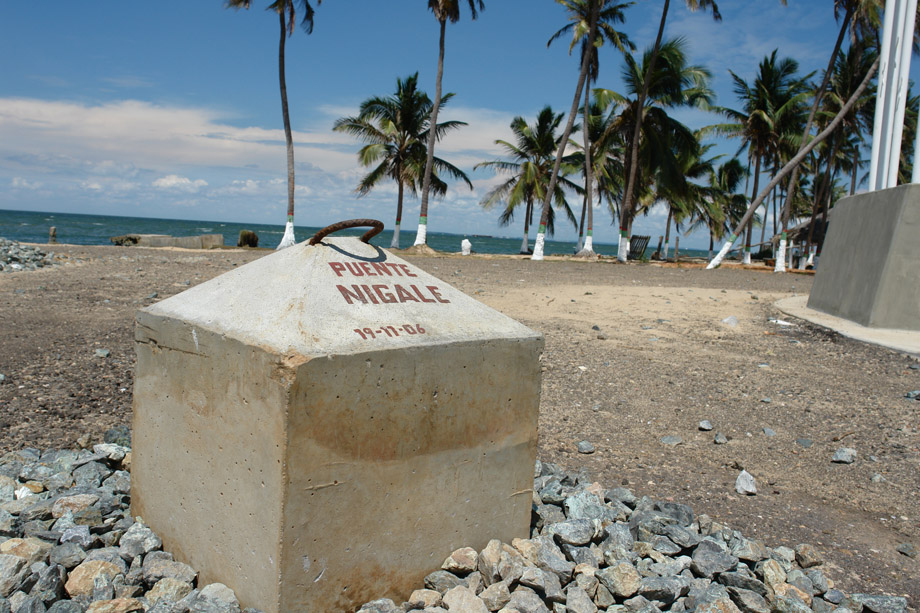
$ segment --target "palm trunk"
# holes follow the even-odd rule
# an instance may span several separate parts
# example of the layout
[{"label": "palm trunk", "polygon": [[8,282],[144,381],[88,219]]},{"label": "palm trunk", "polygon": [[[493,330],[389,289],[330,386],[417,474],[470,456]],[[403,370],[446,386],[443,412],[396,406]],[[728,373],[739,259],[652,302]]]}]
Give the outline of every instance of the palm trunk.
[{"label": "palm trunk", "polygon": [[832,176],[832,172],[842,139],[838,136],[835,140],[833,147],[828,153],[828,158],[822,183],[821,188],[815,198],[806,246],[806,253],[809,254],[809,260],[813,259],[811,256],[817,213],[821,211],[821,207],[828,208],[832,185],[831,180]]},{"label": "palm trunk", "polygon": [[880,58],[876,58],[860,85],[847,101],[827,127],[803,148],[783,167],[771,181],[766,188],[755,200],[748,209],[735,230],[730,236],[717,255],[706,268],[711,269],[718,267],[736,239],[737,235],[747,222],[749,218],[766,197],[770,190],[797,167],[806,156],[821,142],[834,132],[868,86],[879,66]]},{"label": "palm trunk", "polygon": [[[637,102],[636,116],[632,142],[630,144],[630,165],[621,217],[621,222],[625,219],[627,223],[631,220],[632,209],[634,205],[634,192],[637,180],[639,145],[645,100],[646,100],[651,79],[659,51],[668,12],[670,0],[665,0],[662,11],[658,32]],[[628,250],[623,247],[624,240],[628,241],[628,237],[624,233],[627,227],[624,223],[621,227],[620,247],[617,258],[621,262],[626,262],[628,255]]]},{"label": "palm trunk", "polygon": [[[533,260],[542,260],[543,256],[546,227],[548,220],[550,207],[557,182],[560,167],[565,148],[574,125],[581,96],[587,75],[590,53],[585,53],[582,58],[582,62],[575,94],[567,123],[558,146],[549,185],[542,204],[542,210],[535,247],[532,257]],[[591,6],[590,27],[586,44],[589,48],[593,46],[597,30],[598,0],[591,0]]]},{"label": "palm trunk", "polygon": [[427,225],[429,197],[433,167],[434,151],[437,131],[436,129],[438,116],[442,95],[442,81],[445,44],[446,18],[440,19],[439,54],[436,81],[435,99],[433,103],[429,125],[429,133],[426,163],[422,189],[419,224],[416,239],[414,245],[422,245],[427,244]]},{"label": "palm trunk", "polygon": [[294,223],[294,196],[295,186],[294,163],[294,149],[289,116],[285,72],[285,52],[286,32],[284,11],[279,11],[280,27],[281,33],[279,47],[279,78],[283,120],[286,143],[288,182],[288,199],[287,220],[283,237],[276,249],[281,249],[295,245]]},{"label": "palm trunk", "polygon": [[709,249],[709,253],[708,255],[709,259],[712,259],[713,254],[714,242],[714,237],[712,233],[710,233]]},{"label": "palm trunk", "polygon": [[[590,257],[595,255],[593,248],[593,182],[594,178],[593,171],[593,161],[591,153],[590,131],[589,127],[590,119],[590,79],[586,79],[585,84],[583,121],[584,135],[585,169],[585,198],[587,213],[587,231],[584,246],[579,249],[578,256],[585,257]],[[595,48],[592,44],[585,53],[593,57]]]},{"label": "palm trunk", "polygon": [[[398,182],[398,197],[397,212],[393,235],[390,247],[392,249],[399,249],[399,238],[404,196],[404,187],[403,183],[400,179]],[[400,168],[397,168],[397,176],[401,176]]]},{"label": "palm trunk", "polygon": [[[750,251],[753,229],[753,216],[750,216],[750,219],[747,225],[746,239],[742,262],[745,265],[751,265],[751,255]],[[753,181],[752,196],[757,193],[759,183],[761,163],[761,157],[759,154],[755,154],[755,169]]]},{"label": "palm trunk", "polygon": [[583,200],[580,218],[578,239],[576,249],[576,254],[580,253],[583,247],[584,227],[585,219],[586,215],[587,203],[584,197]]},{"label": "palm trunk", "polygon": [[523,254],[530,254],[529,245],[529,230],[532,212],[533,203],[528,199],[525,209],[524,224],[524,231],[522,245],[520,253]]},{"label": "palm trunk", "polygon": [[669,205],[668,215],[666,225],[665,241],[664,242],[663,260],[666,261],[668,257],[669,246],[670,240],[670,230],[673,213],[673,209]]},{"label": "palm trunk", "polygon": [[855,159],[853,161],[853,168],[852,173],[850,190],[849,195],[854,195],[857,183],[857,178],[858,170],[860,162],[860,155],[858,146],[857,146],[855,155]]},{"label": "palm trunk", "polygon": [[[803,137],[800,151],[805,148],[815,115],[833,72],[834,65],[852,16],[851,7],[846,13],[842,24],[821,85],[817,91],[803,133]],[[798,164],[793,169],[786,191],[786,199],[782,212],[782,224],[781,245],[785,244],[790,214],[797,186],[798,172]],[[778,258],[775,267],[774,272],[785,272],[785,261]]]}]

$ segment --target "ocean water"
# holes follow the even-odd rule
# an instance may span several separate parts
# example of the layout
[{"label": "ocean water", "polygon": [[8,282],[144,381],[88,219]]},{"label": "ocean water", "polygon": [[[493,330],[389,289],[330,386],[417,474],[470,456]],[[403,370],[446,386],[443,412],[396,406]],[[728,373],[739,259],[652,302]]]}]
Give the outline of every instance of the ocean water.
[{"label": "ocean water", "polygon": [[[203,234],[223,234],[225,245],[236,246],[240,230],[250,230],[258,234],[260,247],[274,248],[280,242],[284,228],[283,224],[269,225],[211,221],[180,220],[60,213],[50,213],[0,210],[0,237],[22,242],[47,243],[50,226],[56,226],[58,243],[89,245],[111,245],[110,237],[128,234],[165,234],[175,236],[193,236]],[[472,242],[474,252],[493,254],[518,254],[523,236],[508,238],[435,232],[429,232],[427,236],[429,246],[438,251],[459,252],[462,239],[467,238]],[[573,254],[575,246],[574,241],[560,241],[548,240],[545,244],[545,254],[550,255]],[[401,248],[410,247],[415,237],[415,224],[404,226],[400,236]],[[295,225],[295,234],[298,241],[307,240],[321,228]],[[607,256],[616,256],[617,245],[594,242],[594,248],[597,253]],[[385,230],[372,239],[373,244],[388,248],[392,238],[392,229]],[[357,228],[340,232],[336,235],[360,236],[367,230]],[[682,248],[681,255],[703,257],[707,252]],[[651,254],[657,244],[657,237],[653,237],[645,254]],[[530,246],[532,250],[535,236],[531,236]]]}]

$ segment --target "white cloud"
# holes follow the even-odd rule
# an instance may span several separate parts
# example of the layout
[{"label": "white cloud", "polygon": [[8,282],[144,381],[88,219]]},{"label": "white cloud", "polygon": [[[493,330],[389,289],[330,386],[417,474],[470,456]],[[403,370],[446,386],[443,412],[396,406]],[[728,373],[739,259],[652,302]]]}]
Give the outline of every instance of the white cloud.
[{"label": "white cloud", "polygon": [[11,181],[11,187],[15,189],[28,189],[33,190],[38,189],[42,186],[42,182],[38,181],[29,181],[21,177],[14,177]]},{"label": "white cloud", "polygon": [[153,182],[153,186],[162,189],[176,190],[186,192],[197,192],[199,189],[208,185],[206,181],[200,179],[194,180],[173,174],[171,174],[157,179]]}]

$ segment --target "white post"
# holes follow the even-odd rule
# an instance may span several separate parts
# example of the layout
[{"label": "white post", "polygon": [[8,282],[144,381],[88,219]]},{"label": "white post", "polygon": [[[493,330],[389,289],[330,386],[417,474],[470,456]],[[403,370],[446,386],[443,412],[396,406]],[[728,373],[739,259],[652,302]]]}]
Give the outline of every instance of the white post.
[{"label": "white post", "polygon": [[294,231],[293,216],[289,216],[288,220],[286,224],[284,233],[280,243],[275,249],[278,250],[292,246],[296,243]]},{"label": "white post", "polygon": [[916,10],[917,0],[900,0],[895,6],[897,10],[897,25],[894,33],[895,39],[893,50],[895,55],[894,84],[889,82],[889,87],[893,86],[892,106],[893,118],[891,138],[889,145],[887,176],[885,184],[886,188],[895,187],[897,183],[906,101],[909,86],[908,79],[914,20]]},{"label": "white post", "polygon": [[870,191],[882,189],[880,178],[887,177],[887,165],[886,160],[888,149],[887,101],[889,93],[889,78],[890,50],[896,10],[894,4],[899,0],[890,0],[889,10],[885,10],[883,22],[883,34],[880,52],[880,63],[878,75],[876,110],[874,117],[872,149],[871,148],[869,187]]},{"label": "white post", "polygon": [[398,220],[396,224],[395,224],[391,243],[390,248],[393,249],[399,249],[400,224]]},{"label": "white post", "polygon": [[536,237],[535,247],[531,256],[531,260],[544,260],[544,251],[545,233],[546,231],[545,227],[542,223],[538,229],[538,233]]}]

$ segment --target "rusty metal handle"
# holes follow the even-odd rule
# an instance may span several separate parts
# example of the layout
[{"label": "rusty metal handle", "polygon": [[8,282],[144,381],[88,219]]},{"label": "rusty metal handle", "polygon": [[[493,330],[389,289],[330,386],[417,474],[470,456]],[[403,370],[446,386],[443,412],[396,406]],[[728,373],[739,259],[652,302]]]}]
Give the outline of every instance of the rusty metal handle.
[{"label": "rusty metal handle", "polygon": [[316,233],[308,242],[309,245],[315,245],[328,235],[341,230],[349,228],[371,226],[372,228],[359,238],[363,243],[369,243],[370,239],[378,234],[384,229],[384,225],[382,221],[371,219],[353,219],[338,222],[325,227]]}]

